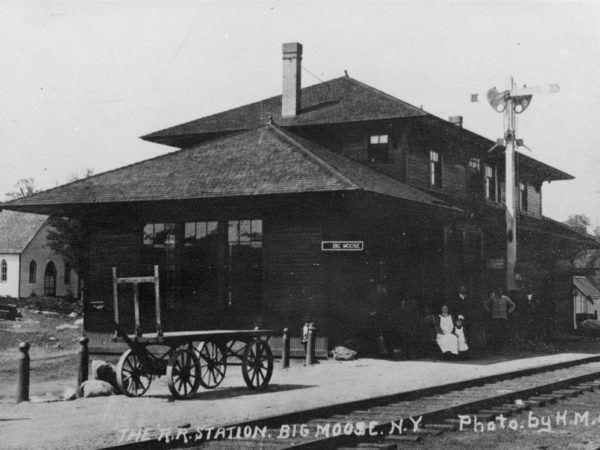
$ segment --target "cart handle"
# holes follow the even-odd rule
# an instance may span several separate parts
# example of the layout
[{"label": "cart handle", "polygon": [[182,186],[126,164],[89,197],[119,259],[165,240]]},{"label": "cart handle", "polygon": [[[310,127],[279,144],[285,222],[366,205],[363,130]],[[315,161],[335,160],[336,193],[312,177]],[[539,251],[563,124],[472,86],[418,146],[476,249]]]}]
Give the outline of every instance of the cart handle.
[{"label": "cart handle", "polygon": [[[144,277],[117,277],[117,267],[112,267],[113,283],[114,313],[114,322],[116,327],[118,327],[119,321],[118,292],[118,284],[132,284],[134,292],[135,335],[139,337],[142,335],[141,330],[139,307],[139,289],[138,285],[142,283],[153,283],[155,288],[155,307],[157,334],[159,337],[163,335],[161,323],[160,307],[159,265],[154,265],[154,276]],[[115,336],[116,338],[119,334],[116,330]]]}]

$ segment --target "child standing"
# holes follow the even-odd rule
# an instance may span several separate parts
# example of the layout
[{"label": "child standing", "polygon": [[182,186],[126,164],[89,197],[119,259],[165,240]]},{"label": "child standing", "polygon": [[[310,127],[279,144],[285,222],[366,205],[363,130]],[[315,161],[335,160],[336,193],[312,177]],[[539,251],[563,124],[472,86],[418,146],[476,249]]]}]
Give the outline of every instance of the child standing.
[{"label": "child standing", "polygon": [[458,346],[459,358],[467,358],[468,356],[469,348],[466,340],[463,326],[464,316],[459,315],[455,323],[454,330],[454,334],[456,335],[458,342]]}]

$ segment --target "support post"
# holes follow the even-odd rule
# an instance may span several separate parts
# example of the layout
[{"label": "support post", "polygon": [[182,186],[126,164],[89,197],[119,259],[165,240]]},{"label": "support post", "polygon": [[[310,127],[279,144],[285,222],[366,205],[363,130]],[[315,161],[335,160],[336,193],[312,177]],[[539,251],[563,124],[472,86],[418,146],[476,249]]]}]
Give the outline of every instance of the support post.
[{"label": "support post", "polygon": [[18,346],[21,353],[18,365],[18,377],[16,401],[18,403],[29,400],[30,369],[30,358],[28,352],[30,348],[30,344],[27,342],[23,342]]},{"label": "support post", "polygon": [[135,333],[137,337],[142,337],[140,317],[139,298],[139,286],[137,282],[133,284],[134,307],[135,325]]},{"label": "support post", "polygon": [[[506,222],[506,289],[511,290],[515,290],[516,286],[514,277],[517,258],[517,232],[515,210],[515,155],[515,143],[516,121],[513,98],[509,96],[506,103],[506,116],[507,128],[505,134],[505,200]],[[510,83],[510,90],[513,91],[515,87],[511,76]]]},{"label": "support post", "polygon": [[[113,284],[113,292],[114,314],[114,321],[116,325],[119,325],[119,318],[118,295],[118,289],[117,268],[112,266]],[[115,329],[113,340],[116,341],[118,334]]]},{"label": "support post", "polygon": [[313,326],[309,327],[307,346],[306,357],[305,365],[309,365],[313,365],[315,362],[315,333],[316,329]]},{"label": "support post", "polygon": [[79,342],[81,346],[79,351],[80,359],[78,374],[76,394],[77,398],[81,398],[81,387],[82,383],[88,380],[89,374],[89,353],[88,346],[89,338],[85,337],[80,338]]},{"label": "support post", "polygon": [[282,358],[281,357],[282,364],[282,368],[287,368],[289,367],[290,353],[290,339],[289,332],[288,328],[284,328],[283,331],[283,337]]},{"label": "support post", "polygon": [[155,298],[156,319],[157,331],[157,335],[162,338],[163,335],[161,322],[160,303],[160,297],[159,274],[159,266],[155,264],[154,269],[154,276]]}]

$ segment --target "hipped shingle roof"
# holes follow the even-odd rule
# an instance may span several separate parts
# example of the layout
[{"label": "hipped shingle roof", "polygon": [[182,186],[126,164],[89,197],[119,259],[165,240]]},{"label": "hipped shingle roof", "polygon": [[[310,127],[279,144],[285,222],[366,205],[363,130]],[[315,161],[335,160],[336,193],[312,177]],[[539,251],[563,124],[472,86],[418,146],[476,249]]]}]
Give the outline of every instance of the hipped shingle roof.
[{"label": "hipped shingle roof", "polygon": [[199,199],[261,195],[347,191],[367,191],[400,199],[439,206],[450,206],[431,195],[373,170],[366,166],[348,159],[273,125],[265,125],[256,129],[231,135],[98,175],[39,193],[32,196],[8,203],[6,207],[16,207],[172,200]]}]

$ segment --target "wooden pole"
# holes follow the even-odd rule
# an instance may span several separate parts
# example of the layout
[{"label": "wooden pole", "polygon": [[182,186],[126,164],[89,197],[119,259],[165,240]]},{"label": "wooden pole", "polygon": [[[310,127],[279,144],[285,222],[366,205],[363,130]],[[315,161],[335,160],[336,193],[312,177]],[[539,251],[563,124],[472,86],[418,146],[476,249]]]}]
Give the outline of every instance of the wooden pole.
[{"label": "wooden pole", "polygon": [[316,329],[313,326],[309,327],[307,346],[306,357],[305,365],[313,365],[315,360],[315,349],[314,351],[315,343],[315,333]]},{"label": "wooden pole", "polygon": [[287,368],[289,367],[290,353],[290,341],[289,332],[288,328],[284,328],[283,331],[283,336],[282,359],[282,368]]},{"label": "wooden pole", "polygon": [[[516,118],[513,99],[509,96],[506,103],[506,118],[507,126],[505,134],[505,200],[506,222],[506,289],[511,290],[515,290],[516,286],[514,277],[517,258],[517,235],[515,209],[515,158],[514,154],[516,125]],[[510,88],[511,94],[515,87],[511,76],[510,83]]]},{"label": "wooden pole", "polygon": [[21,353],[18,365],[18,374],[17,395],[16,402],[18,403],[29,400],[30,369],[30,358],[28,352],[30,348],[30,344],[27,342],[23,342],[18,346]]},{"label": "wooden pole", "polygon": [[[117,268],[113,266],[112,270],[113,280],[113,292],[114,314],[114,321],[117,326],[119,325],[119,319],[118,296],[118,287],[117,272]],[[113,341],[117,339],[118,335],[117,331],[115,330]]]},{"label": "wooden pole", "polygon": [[81,387],[82,383],[88,380],[89,374],[89,353],[88,346],[89,338],[85,337],[80,338],[79,342],[81,346],[79,351],[80,357],[80,361],[78,373],[77,388],[76,392],[77,398],[81,398]]}]

